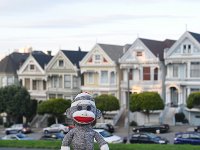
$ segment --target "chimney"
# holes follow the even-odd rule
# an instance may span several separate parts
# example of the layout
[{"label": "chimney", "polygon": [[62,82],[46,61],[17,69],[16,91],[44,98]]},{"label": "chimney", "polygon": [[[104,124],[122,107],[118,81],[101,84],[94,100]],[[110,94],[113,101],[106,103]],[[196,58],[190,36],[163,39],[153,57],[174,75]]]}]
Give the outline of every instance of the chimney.
[{"label": "chimney", "polygon": [[51,55],[51,50],[48,50],[47,53],[50,57]]},{"label": "chimney", "polygon": [[78,51],[81,51],[80,45],[78,48]]}]

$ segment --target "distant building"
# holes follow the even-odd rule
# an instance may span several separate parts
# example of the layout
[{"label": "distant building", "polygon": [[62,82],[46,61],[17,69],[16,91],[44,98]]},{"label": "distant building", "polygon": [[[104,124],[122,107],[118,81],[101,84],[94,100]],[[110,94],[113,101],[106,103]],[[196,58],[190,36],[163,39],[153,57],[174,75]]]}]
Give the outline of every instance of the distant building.
[{"label": "distant building", "polygon": [[20,84],[18,79],[17,70],[22,66],[29,54],[28,53],[24,53],[14,52],[9,55],[3,58],[0,62],[0,87],[2,87],[15,84],[18,85]]},{"label": "distant building", "polygon": [[28,90],[30,94],[32,99],[42,100],[46,100],[47,98],[46,94],[47,90],[47,76],[45,71],[45,67],[52,58],[53,56],[45,54],[44,52],[40,51],[32,51],[24,63],[17,72],[18,75],[18,79],[24,87]]}]

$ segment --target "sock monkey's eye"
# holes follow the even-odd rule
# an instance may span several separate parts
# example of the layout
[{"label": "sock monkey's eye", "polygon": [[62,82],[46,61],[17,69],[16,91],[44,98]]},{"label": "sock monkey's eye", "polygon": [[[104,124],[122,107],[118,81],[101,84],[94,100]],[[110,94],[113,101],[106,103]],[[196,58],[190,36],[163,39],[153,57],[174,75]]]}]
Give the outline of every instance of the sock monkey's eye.
[{"label": "sock monkey's eye", "polygon": [[91,106],[87,106],[87,110],[90,111],[91,110]]},{"label": "sock monkey's eye", "polygon": [[77,110],[81,111],[79,110],[82,110],[82,106],[79,106],[78,105]]}]

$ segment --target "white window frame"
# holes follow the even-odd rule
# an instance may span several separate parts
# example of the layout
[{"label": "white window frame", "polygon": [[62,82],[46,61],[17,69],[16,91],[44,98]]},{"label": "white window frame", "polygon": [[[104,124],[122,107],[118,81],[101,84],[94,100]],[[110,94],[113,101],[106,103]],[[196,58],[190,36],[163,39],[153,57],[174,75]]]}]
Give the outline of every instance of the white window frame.
[{"label": "white window frame", "polygon": [[179,74],[179,66],[176,64],[174,64],[172,68],[173,69],[172,72],[173,70],[172,75],[174,78],[178,78]]},{"label": "white window frame", "polygon": [[94,62],[98,64],[101,62],[101,55],[99,54],[95,54],[94,57]]},{"label": "white window frame", "polygon": [[64,75],[64,88],[71,88],[71,75]]},{"label": "white window frame", "polygon": [[78,77],[77,76],[73,76],[73,88],[78,88]]},{"label": "white window frame", "polygon": [[200,77],[200,62],[191,62],[190,67],[190,77],[193,78]]},{"label": "white window frame", "polygon": [[112,85],[116,83],[116,75],[114,71],[113,70],[110,74],[110,84],[112,84]]},{"label": "white window frame", "polygon": [[94,82],[94,73],[92,72],[88,72],[87,75],[87,83],[89,84],[93,84]]},{"label": "white window frame", "polygon": [[[64,60],[60,59],[59,61],[58,59],[58,67],[64,67]],[[62,66],[61,64],[62,61]]]},{"label": "white window frame", "polygon": [[[36,70],[36,66],[34,64],[30,64],[29,67],[30,72],[31,71],[35,71]],[[34,68],[31,67],[32,65],[33,67]]]},{"label": "white window frame", "polygon": [[[101,71],[100,82],[102,84],[108,84],[109,80],[108,73],[108,71],[104,70],[105,71]],[[104,73],[108,74],[105,76],[103,76],[103,72]]]}]

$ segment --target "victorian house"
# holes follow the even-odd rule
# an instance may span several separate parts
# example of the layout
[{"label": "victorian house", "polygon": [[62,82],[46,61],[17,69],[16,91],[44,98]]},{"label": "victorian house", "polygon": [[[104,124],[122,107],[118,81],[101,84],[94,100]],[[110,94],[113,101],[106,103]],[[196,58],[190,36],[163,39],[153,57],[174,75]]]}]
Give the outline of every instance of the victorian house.
[{"label": "victorian house", "polygon": [[51,60],[45,68],[47,79],[47,99],[52,98],[56,98],[73,99],[77,94],[81,92],[80,88],[81,86],[81,79],[79,63],[82,59],[87,53],[88,52],[81,51],[80,47],[78,51],[63,50],[59,50],[58,52]]},{"label": "victorian house", "polygon": [[[166,72],[165,69],[163,54],[164,54],[164,50],[170,48],[173,44],[176,41],[167,39],[163,41],[160,41],[148,39],[139,38],[134,41],[134,42],[125,54],[121,57],[119,61],[123,76],[122,75],[121,86],[121,98],[125,107],[127,105],[128,95],[131,93],[138,93],[146,91],[153,91],[159,93],[163,100],[165,100],[165,89],[164,84]],[[142,116],[141,116],[137,118],[131,118],[137,120],[138,124],[143,124],[145,121],[142,120]],[[159,121],[158,118],[157,116],[157,121]]]},{"label": "victorian house", "polygon": [[40,51],[32,51],[29,56],[24,63],[17,72],[18,75],[18,79],[21,83],[29,92],[32,99],[41,100],[45,100],[47,99],[46,95],[47,89],[47,78],[45,70],[45,67],[51,59],[53,57],[49,54],[45,54],[44,52]]},{"label": "victorian house", "polygon": [[22,53],[14,52],[9,55],[3,58],[0,62],[0,87],[2,87],[10,85],[20,85],[20,83],[18,79],[17,70],[21,67],[28,56],[30,54],[26,53]]},{"label": "victorian house", "polygon": [[189,110],[186,106],[186,100],[190,93],[200,91],[200,34],[195,33],[187,31],[176,41],[176,42],[171,48],[165,51],[165,64],[167,71],[167,73],[165,81],[165,85],[166,89],[165,88],[166,96],[166,104],[168,107],[166,114],[167,115],[171,114],[171,117],[173,117],[175,113],[180,112],[184,112],[184,113],[190,124],[197,125],[199,125],[200,121],[200,110],[194,108]]},{"label": "victorian house", "polygon": [[81,87],[81,91],[87,92],[93,95],[94,97],[103,94],[109,94],[113,95],[119,99],[120,99],[120,88],[121,72],[119,68],[118,59],[122,56],[125,51],[126,47],[117,45],[100,44],[96,44],[92,49],[83,59],[80,63],[81,71],[82,76],[83,75],[84,79],[84,83]]}]

